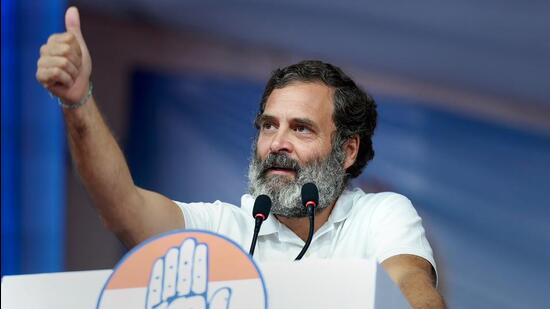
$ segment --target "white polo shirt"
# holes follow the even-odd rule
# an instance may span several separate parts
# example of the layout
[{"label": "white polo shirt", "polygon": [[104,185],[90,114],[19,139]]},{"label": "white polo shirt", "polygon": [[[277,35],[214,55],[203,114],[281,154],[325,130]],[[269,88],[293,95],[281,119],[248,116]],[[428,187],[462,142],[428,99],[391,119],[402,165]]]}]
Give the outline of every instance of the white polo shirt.
[{"label": "white polo shirt", "polygon": [[[399,194],[389,192],[368,194],[357,188],[342,193],[326,223],[315,233],[311,244],[304,258],[374,258],[380,263],[390,257],[401,254],[410,254],[422,257],[428,261],[436,268],[431,247],[426,239],[421,220],[409,199]],[[176,202],[183,212],[186,228],[206,230],[221,234],[240,244],[244,251],[248,252],[251,242],[255,223],[252,213],[254,201],[252,196],[246,194],[241,197],[241,207],[218,201],[211,203],[186,203]],[[304,241],[274,217],[270,215],[261,227],[254,256],[257,261],[293,261],[304,245]]]}]

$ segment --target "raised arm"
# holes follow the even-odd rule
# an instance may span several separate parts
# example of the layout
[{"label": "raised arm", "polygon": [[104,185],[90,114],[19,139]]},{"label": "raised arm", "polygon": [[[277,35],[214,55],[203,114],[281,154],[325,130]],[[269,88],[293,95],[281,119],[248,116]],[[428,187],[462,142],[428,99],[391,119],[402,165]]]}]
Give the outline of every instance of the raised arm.
[{"label": "raised arm", "polygon": [[41,47],[36,76],[39,82],[54,95],[60,98],[63,103],[70,106],[86,100],[84,104],[76,109],[64,108],[63,111],[72,158],[83,182],[106,227],[115,233],[126,246],[131,247],[156,234],[178,228],[184,228],[183,216],[175,203],[162,195],[135,186],[123,154],[109,129],[103,120],[93,97],[87,98],[92,67],[91,58],[81,32],[78,11],[74,6],[66,11],[65,22],[67,32],[50,36],[47,43]]}]

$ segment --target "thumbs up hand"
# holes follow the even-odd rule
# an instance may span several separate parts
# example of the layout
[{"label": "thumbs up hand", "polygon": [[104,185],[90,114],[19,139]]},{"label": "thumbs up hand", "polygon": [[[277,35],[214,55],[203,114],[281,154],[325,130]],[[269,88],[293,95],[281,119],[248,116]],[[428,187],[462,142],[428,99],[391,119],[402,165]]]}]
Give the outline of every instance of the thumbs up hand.
[{"label": "thumbs up hand", "polygon": [[60,98],[66,104],[76,104],[86,96],[88,89],[92,65],[91,58],[81,32],[79,14],[76,7],[71,7],[66,11],[65,18],[66,33],[51,35],[46,43],[40,49],[40,57],[37,64],[36,78],[40,83],[54,95]]}]

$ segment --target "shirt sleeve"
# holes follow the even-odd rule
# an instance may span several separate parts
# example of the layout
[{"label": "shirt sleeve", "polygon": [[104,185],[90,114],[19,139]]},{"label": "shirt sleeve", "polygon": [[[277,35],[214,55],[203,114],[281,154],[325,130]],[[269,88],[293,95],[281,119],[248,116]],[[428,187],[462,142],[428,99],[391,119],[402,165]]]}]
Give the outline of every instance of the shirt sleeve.
[{"label": "shirt sleeve", "polygon": [[375,249],[375,255],[377,260],[381,263],[390,257],[402,254],[409,254],[418,256],[423,258],[430,262],[436,271],[437,271],[432,249],[426,237],[424,229],[422,225],[422,220],[414,208],[410,200],[404,196],[395,193],[387,194],[374,211],[371,223],[374,232],[372,241],[376,244]]},{"label": "shirt sleeve", "polygon": [[180,208],[182,212],[184,219],[186,229],[196,229],[205,230],[209,231],[216,232],[217,223],[221,220],[222,202],[218,201],[211,203],[204,203],[200,202],[194,203],[185,203],[174,201]]},{"label": "shirt sleeve", "polygon": [[234,205],[217,201],[213,203],[183,203],[174,201],[181,209],[184,219],[186,229],[204,230],[225,236],[238,244],[243,248],[247,248],[250,244],[251,239],[254,226],[254,221],[251,215],[242,210],[241,208]]}]

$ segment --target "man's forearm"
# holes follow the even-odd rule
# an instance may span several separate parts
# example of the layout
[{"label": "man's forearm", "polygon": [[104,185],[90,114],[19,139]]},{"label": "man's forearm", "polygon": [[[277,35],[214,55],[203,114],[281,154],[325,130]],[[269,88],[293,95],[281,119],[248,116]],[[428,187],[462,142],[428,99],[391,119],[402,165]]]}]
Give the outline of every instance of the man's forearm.
[{"label": "man's forearm", "polygon": [[423,258],[413,255],[404,254],[391,257],[381,263],[391,278],[399,287],[413,308],[417,309],[438,308],[436,309],[446,308],[444,300],[435,287],[436,279],[436,274],[434,269],[430,263]]},{"label": "man's forearm", "polygon": [[90,98],[86,104],[77,109],[64,109],[64,116],[66,124],[68,140],[73,161],[80,176],[95,205],[108,228],[116,232],[129,223],[125,221],[124,204],[135,204],[139,198],[126,162],[122,152],[103,119],[97,107],[94,99]]},{"label": "man's forearm", "polygon": [[417,272],[410,272],[400,280],[399,285],[402,292],[414,309],[442,309],[446,308],[443,298],[434,286],[432,281],[422,270]]}]

